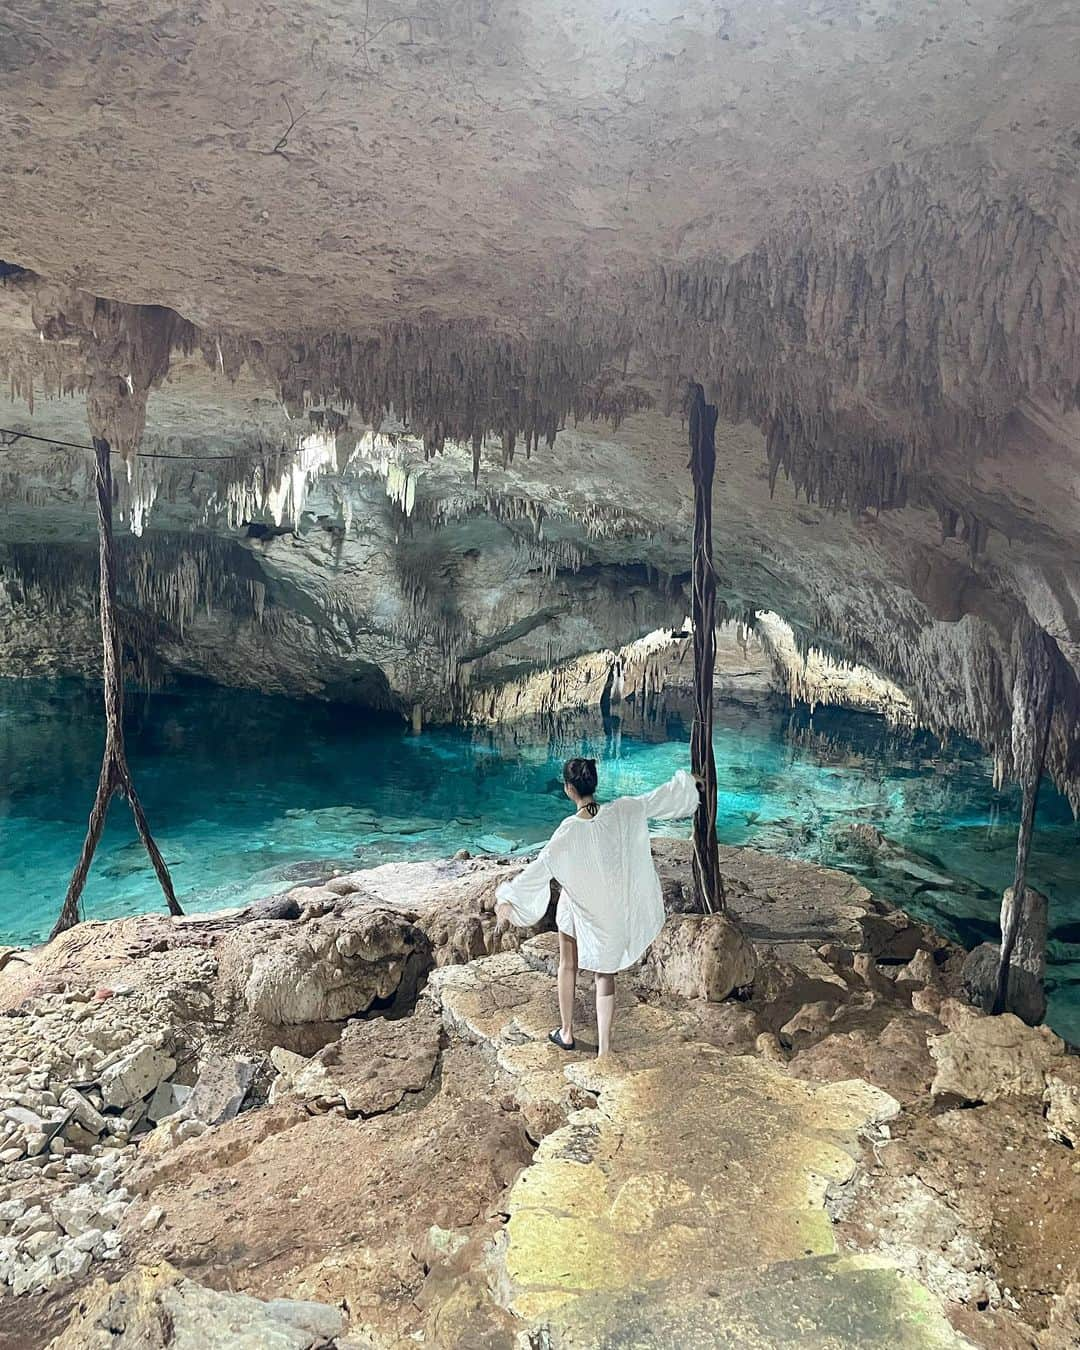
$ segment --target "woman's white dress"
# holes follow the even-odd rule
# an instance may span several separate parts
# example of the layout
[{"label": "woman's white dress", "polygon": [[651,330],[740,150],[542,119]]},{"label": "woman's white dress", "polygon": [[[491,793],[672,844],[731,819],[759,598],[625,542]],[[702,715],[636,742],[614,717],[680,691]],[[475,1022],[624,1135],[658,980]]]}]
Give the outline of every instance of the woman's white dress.
[{"label": "woman's white dress", "polygon": [[552,877],[563,887],[557,911],[558,929],[577,939],[579,965],[586,970],[611,974],[635,963],[659,933],[665,919],[660,882],[652,859],[648,826],[649,819],[675,819],[693,815],[700,799],[694,778],[681,769],[667,783],[641,796],[623,797],[601,806],[593,818],[570,816],[562,822],[542,851],[517,877],[499,886],[496,899],[509,905],[517,923],[525,927],[539,922],[548,907]]}]

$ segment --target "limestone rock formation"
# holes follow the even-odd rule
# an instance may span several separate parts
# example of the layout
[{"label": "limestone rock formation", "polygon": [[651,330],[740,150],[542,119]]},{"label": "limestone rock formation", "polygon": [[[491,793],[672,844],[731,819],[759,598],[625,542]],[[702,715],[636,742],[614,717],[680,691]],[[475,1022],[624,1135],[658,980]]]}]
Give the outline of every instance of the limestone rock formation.
[{"label": "limestone rock formation", "polygon": [[[1040,1024],[1046,1013],[1046,992],[1045,987],[1048,898],[1030,887],[1025,887],[1026,902],[1021,911],[1017,941],[1010,962],[1006,1007],[1030,1025]],[[985,1011],[990,1011],[993,1005],[1001,949],[998,943],[984,943],[973,949],[965,959],[962,976],[966,996]],[[1001,908],[1001,925],[1004,932],[1008,915],[1014,903],[1013,887],[1005,891]]]},{"label": "limestone rock formation", "polygon": [[276,924],[251,924],[238,929],[223,942],[220,957],[223,982],[248,1011],[268,1027],[339,1021],[367,1010],[377,1001],[399,997],[406,1001],[415,996],[416,986],[431,959],[424,934],[396,913],[359,906],[346,911],[346,916],[315,917],[296,930]]},{"label": "limestone rock formation", "polygon": [[286,1095],[301,1098],[326,1110],[340,1105],[349,1116],[373,1116],[397,1107],[407,1095],[421,1092],[431,1081],[440,1052],[438,1022],[427,1009],[419,1009],[412,1017],[387,1023],[379,1021],[349,1023],[339,1038],[310,1059],[284,1054],[287,1058],[275,1060],[280,1073],[271,1087],[270,1101],[282,1100]]},{"label": "limestone rock formation", "polygon": [[734,922],[723,914],[671,916],[646,954],[636,978],[642,989],[720,1003],[735,990],[750,987],[757,967],[753,949]]},{"label": "limestone rock formation", "polygon": [[264,1302],[241,1294],[229,1294],[202,1287],[165,1264],[135,1269],[113,1287],[99,1280],[87,1294],[82,1307],[65,1332],[50,1343],[49,1350],[174,1350],[287,1350],[321,1350],[335,1345],[346,1321],[339,1310],[324,1304],[283,1299]]},{"label": "limestone rock formation", "polygon": [[950,1094],[971,1102],[991,1102],[1003,1097],[1018,1095],[1042,1098],[1048,1072],[1064,1055],[1064,1043],[1045,1027],[1029,1028],[1012,1013],[990,1018],[963,1015],[967,1012],[955,1004],[953,1010],[943,1008],[939,1015],[943,1021],[952,1016],[951,1030],[930,1040],[930,1050],[938,1069],[931,1090],[935,1096]]},{"label": "limestone rock formation", "polygon": [[1070,1143],[1075,1148],[1080,1147],[1080,1059],[1072,1057],[1055,1061],[1046,1074],[1045,1100],[1047,1105],[1047,1124],[1056,1135]]},{"label": "limestone rock formation", "polygon": [[[759,961],[752,986],[738,1000],[646,994],[632,972],[619,980],[614,1056],[596,1061],[590,980],[577,989],[578,1053],[565,1056],[547,1044],[556,1006],[553,934],[524,935],[520,948],[432,966],[414,1007],[374,1008],[338,1022],[273,1025],[246,1011],[236,977],[253,945],[322,951],[329,932],[351,941],[364,914],[408,926],[430,961],[429,936],[455,906],[490,932],[487,902],[508,865],[493,859],[403,865],[340,878],[278,908],[292,918],[146,916],[87,927],[0,971],[8,1034],[0,1039],[0,1115],[15,1111],[19,1158],[0,1157],[0,1346],[94,1344],[104,1320],[112,1338],[192,1335],[212,1346],[224,1318],[231,1335],[376,1349],[404,1344],[512,1346],[516,1340],[603,1343],[613,1325],[652,1346],[724,1336],[738,1344],[934,1345],[1068,1344],[1074,1300],[1076,1178],[1069,1138],[1073,1055],[1015,1018],[993,1019],[955,998],[954,949],[841,874],[733,848],[721,854],[733,910]],[[149,1021],[166,1038],[173,1084],[122,1110],[100,1097],[101,1075],[143,1049]],[[930,1088],[935,1069],[973,1076],[1004,1026],[1015,1039],[985,1071],[1026,1091],[981,1104]],[[26,1153],[24,1111],[51,1121],[54,1105],[74,1114],[45,1153]],[[688,868],[684,844],[659,846],[668,890]],[[191,1088],[185,1103],[156,1122],[157,1106]],[[674,914],[672,929],[689,930],[690,916]]]}]

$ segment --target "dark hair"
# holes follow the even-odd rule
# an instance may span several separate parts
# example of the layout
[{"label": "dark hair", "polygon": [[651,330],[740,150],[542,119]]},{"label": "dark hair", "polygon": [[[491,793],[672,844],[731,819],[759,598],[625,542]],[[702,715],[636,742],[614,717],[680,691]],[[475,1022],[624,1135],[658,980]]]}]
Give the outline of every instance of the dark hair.
[{"label": "dark hair", "polygon": [[583,798],[595,794],[598,782],[598,777],[595,759],[577,757],[568,760],[564,765],[563,774],[564,782],[571,787]]}]

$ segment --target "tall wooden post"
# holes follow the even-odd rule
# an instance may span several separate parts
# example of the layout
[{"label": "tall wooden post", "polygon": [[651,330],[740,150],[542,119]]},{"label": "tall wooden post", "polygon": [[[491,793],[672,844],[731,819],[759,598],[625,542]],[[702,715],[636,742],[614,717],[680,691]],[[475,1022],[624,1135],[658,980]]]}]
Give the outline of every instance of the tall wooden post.
[{"label": "tall wooden post", "polygon": [[152,836],[127,765],[123,726],[124,687],[121,644],[116,614],[116,562],[112,520],[112,492],[111,450],[108,441],[94,437],[99,538],[99,600],[103,650],[103,671],[106,741],[100,774],[83,847],[51,938],[80,922],[79,902],[104,825],[109,803],[116,791],[128,797],[139,835],[145,846],[164,893],[169,912],[175,916],[184,913],[176,899],[168,868]]},{"label": "tall wooden post", "polygon": [[717,781],[713,744],[713,691],[715,660],[715,578],[712,549],[712,492],[715,467],[715,430],[718,416],[716,407],[706,403],[701,385],[691,387],[689,425],[690,467],[694,496],[692,603],[695,713],[691,739],[691,758],[693,770],[705,784],[693,823],[693,867],[697,905],[705,913],[725,910],[725,896],[719,863],[716,833]]},{"label": "tall wooden post", "polygon": [[1012,729],[1014,766],[1022,788],[1022,807],[1018,834],[1012,905],[1003,928],[993,1010],[996,1014],[1006,1012],[1010,967],[1023,915],[1028,909],[1025,883],[1039,789],[1044,766],[1054,703],[1054,664],[1046,636],[1029,621],[1020,626],[1014,646],[1017,673],[1013,693],[1013,725]]}]

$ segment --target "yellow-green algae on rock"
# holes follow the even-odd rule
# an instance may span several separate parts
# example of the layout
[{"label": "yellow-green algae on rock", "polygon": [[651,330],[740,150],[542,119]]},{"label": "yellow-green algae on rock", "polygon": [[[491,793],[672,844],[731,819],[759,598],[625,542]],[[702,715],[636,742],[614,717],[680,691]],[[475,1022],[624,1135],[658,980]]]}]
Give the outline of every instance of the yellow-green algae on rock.
[{"label": "yellow-green algae on rock", "polygon": [[553,1346],[727,1348],[750,1350],[792,1345],[827,1350],[959,1347],[969,1343],[950,1327],[936,1298],[886,1261],[837,1253],[833,1227],[824,1207],[827,1189],[846,1182],[855,1170],[859,1132],[896,1114],[899,1106],[885,1093],[858,1080],[822,1085],[795,1080],[775,1065],[683,1039],[676,1011],[631,1002],[619,1012],[618,1054],[610,1060],[558,1061],[539,1043],[554,1010],[554,981],[515,954],[439,972],[433,977],[447,1027],[491,1047],[503,1069],[520,1076],[532,1099],[597,1100],[544,1138],[509,1194],[507,1228],[497,1259],[501,1296],[521,1320]]}]

